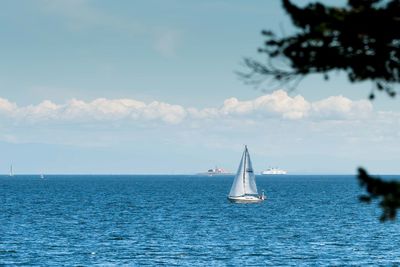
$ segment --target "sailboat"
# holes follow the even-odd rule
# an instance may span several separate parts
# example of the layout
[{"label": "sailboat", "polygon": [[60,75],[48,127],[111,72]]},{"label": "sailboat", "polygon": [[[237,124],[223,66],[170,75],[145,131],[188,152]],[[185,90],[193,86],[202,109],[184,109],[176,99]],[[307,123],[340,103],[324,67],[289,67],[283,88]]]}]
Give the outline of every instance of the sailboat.
[{"label": "sailboat", "polygon": [[9,176],[11,177],[14,176],[13,171],[13,166],[11,163],[10,168]]},{"label": "sailboat", "polygon": [[255,179],[255,175],[253,170],[251,160],[247,147],[246,145],[242,156],[237,173],[233,182],[230,192],[228,196],[229,201],[236,203],[256,203],[264,201],[265,197],[264,192],[260,195],[258,193]]}]

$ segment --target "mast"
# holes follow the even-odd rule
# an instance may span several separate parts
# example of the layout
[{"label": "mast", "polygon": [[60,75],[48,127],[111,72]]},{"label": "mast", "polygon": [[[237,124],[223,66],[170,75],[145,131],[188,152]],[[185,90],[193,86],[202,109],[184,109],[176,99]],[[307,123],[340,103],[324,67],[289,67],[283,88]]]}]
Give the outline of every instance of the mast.
[{"label": "mast", "polygon": [[245,178],[246,172],[246,165],[247,149],[247,145],[245,145],[245,150],[244,154],[245,152],[244,162],[243,177],[243,184],[244,194],[246,194]]}]

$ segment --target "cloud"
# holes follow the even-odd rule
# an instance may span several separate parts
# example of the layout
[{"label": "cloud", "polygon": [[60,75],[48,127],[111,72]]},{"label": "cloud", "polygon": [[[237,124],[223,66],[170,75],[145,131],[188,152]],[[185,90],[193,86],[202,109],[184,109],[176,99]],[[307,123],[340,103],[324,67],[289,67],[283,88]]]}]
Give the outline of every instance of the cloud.
[{"label": "cloud", "polygon": [[313,114],[316,116],[324,118],[340,119],[352,117],[358,118],[367,116],[371,113],[373,108],[371,102],[366,100],[352,101],[349,99],[342,96],[331,96],[331,97],[316,102],[312,104]]},{"label": "cloud", "polygon": [[147,119],[160,119],[165,122],[168,123],[175,124],[180,122],[185,118],[186,114],[186,113],[185,109],[181,106],[177,105],[173,105],[165,103],[154,101],[145,107],[143,111],[143,117]]},{"label": "cloud", "polygon": [[[395,161],[400,145],[397,139],[400,135],[400,113],[374,110],[369,102],[362,100],[352,100],[342,96],[334,96],[311,102],[300,95],[289,95],[284,91],[280,90],[252,99],[227,98],[218,105],[198,108],[160,101],[144,101],[128,98],[115,99],[99,98],[91,100],[73,99],[63,102],[56,102],[45,100],[39,103],[27,105],[21,105],[0,97],[0,142],[16,144],[47,144],[81,148],[92,147],[142,153],[150,159],[162,149],[167,156],[167,151],[187,151],[188,155],[194,155],[193,151],[201,150],[216,151],[226,151],[213,159],[239,153],[243,144],[247,144],[258,157],[270,160],[280,158],[283,162],[290,156],[293,164],[299,168],[312,168],[309,164],[318,165],[314,160],[319,159],[327,166],[331,166],[331,157],[340,159],[340,163],[350,164],[352,168],[368,159],[368,155],[377,160]],[[348,159],[354,159],[351,164]]]},{"label": "cloud", "polygon": [[223,114],[234,114],[243,115],[247,114],[260,113],[263,115],[276,115],[284,117],[282,118],[295,119],[299,119],[307,116],[308,112],[310,108],[310,104],[301,96],[297,96],[293,98],[288,96],[286,92],[282,90],[277,90],[271,94],[262,96],[253,100],[249,101],[240,101],[236,98],[232,98],[225,100],[224,104],[220,111]]},{"label": "cloud", "polygon": [[299,95],[291,97],[284,90],[278,90],[270,94],[264,95],[252,100],[241,101],[234,97],[226,99],[220,107],[210,107],[199,109],[157,101],[147,103],[133,99],[115,99],[99,98],[92,101],[85,101],[77,99],[72,99],[63,104],[58,104],[45,100],[38,104],[20,107],[6,99],[0,98],[0,118],[11,118],[17,122],[28,122],[32,124],[47,122],[89,122],[93,123],[105,121],[125,121],[142,122],[157,121],[167,124],[180,124],[186,122],[218,120],[219,123],[244,118],[249,122],[253,121],[258,123],[262,123],[269,118],[275,118],[287,120],[346,120],[367,118],[373,114],[372,104],[365,100],[354,101],[342,96],[334,96],[311,103]]},{"label": "cloud", "polygon": [[5,114],[12,113],[16,108],[17,110],[17,105],[14,103],[13,103],[6,99],[0,98],[0,114]]},{"label": "cloud", "polygon": [[90,102],[86,102],[82,100],[73,99],[64,104],[56,104],[48,100],[43,101],[37,105],[31,105],[23,107],[19,107],[14,103],[12,103],[5,99],[0,98],[0,114],[4,117],[11,118],[17,121],[22,122],[38,123],[43,122],[88,122],[107,121],[130,120],[135,121],[139,120],[146,121],[153,121],[158,120],[170,124],[176,124],[181,122],[186,116],[186,110],[181,106],[155,101],[148,104],[132,99],[113,99],[99,98]]},{"label": "cloud", "polygon": [[264,118],[276,117],[291,120],[296,120],[317,118],[322,120],[329,119],[335,119],[342,120],[365,117],[369,116],[373,109],[372,105],[369,101],[365,100],[354,101],[342,96],[334,96],[314,102],[309,102],[300,95],[292,97],[282,90],[278,90],[271,93],[252,100],[245,101],[241,101],[234,97],[225,100],[221,108],[189,109],[188,111],[193,117],[201,119],[210,118],[235,117]]}]

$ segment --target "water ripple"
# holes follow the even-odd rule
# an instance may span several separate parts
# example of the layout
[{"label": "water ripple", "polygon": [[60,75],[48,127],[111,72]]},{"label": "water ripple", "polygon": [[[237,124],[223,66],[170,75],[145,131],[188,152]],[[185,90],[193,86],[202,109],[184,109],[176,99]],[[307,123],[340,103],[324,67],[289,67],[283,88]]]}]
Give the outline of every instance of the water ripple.
[{"label": "water ripple", "polygon": [[238,265],[255,266],[263,265],[278,266],[399,265],[400,261],[400,230],[398,222],[384,224],[378,223],[379,210],[375,207],[360,204],[357,199],[359,188],[353,177],[337,176],[287,176],[282,178],[258,177],[259,188],[265,188],[269,199],[260,205],[233,205],[225,199],[233,177],[154,176],[46,176],[47,180],[39,180],[35,177],[0,177],[0,265],[47,265],[52,266],[65,265],[86,266],[90,265],[111,266],[115,265],[220,266],[234,266]]}]

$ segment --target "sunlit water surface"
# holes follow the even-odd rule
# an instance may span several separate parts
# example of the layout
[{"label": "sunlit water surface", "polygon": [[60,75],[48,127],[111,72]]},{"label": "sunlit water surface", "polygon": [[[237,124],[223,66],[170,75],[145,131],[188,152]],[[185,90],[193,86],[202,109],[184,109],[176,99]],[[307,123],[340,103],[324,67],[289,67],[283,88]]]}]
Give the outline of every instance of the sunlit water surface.
[{"label": "sunlit water surface", "polygon": [[0,265],[38,265],[42,266],[77,265],[180,265],[214,266],[219,265],[323,266],[328,265],[400,265],[400,230],[399,221],[381,224],[378,219],[380,212],[376,205],[361,204],[357,197],[362,192],[353,176],[295,176],[257,177],[258,188],[264,188],[268,198],[263,204],[231,204],[225,199],[234,177],[164,176],[46,176],[44,180],[37,176],[2,176],[0,180]]}]

